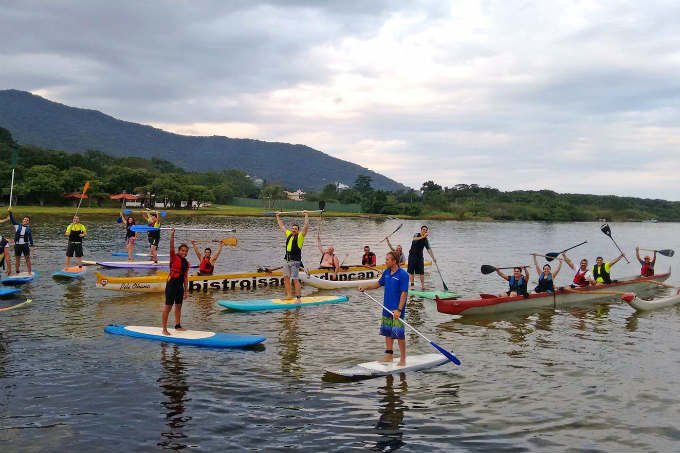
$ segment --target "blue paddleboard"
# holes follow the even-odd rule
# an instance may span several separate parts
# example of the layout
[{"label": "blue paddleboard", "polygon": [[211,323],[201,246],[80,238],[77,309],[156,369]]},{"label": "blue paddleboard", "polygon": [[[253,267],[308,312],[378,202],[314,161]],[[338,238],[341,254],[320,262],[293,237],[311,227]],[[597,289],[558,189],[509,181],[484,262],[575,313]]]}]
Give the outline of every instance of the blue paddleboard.
[{"label": "blue paddleboard", "polygon": [[54,273],[52,275],[53,278],[62,279],[73,279],[80,278],[84,276],[86,272],[86,268],[84,267],[80,268],[76,267],[68,267],[70,268],[65,268]]},{"label": "blue paddleboard", "polygon": [[25,283],[33,281],[39,274],[34,271],[30,274],[26,272],[17,274],[13,274],[4,278],[0,280],[1,283],[5,285],[16,285]]},{"label": "blue paddleboard", "polygon": [[347,296],[310,296],[306,297],[302,297],[299,302],[295,299],[273,299],[251,300],[220,300],[216,303],[225,308],[241,311],[256,311],[267,310],[290,309],[307,306],[338,303],[345,302],[349,300]]},{"label": "blue paddleboard", "polygon": [[241,335],[235,334],[188,330],[184,331],[177,331],[171,328],[167,330],[172,334],[169,336],[163,335],[161,327],[138,326],[108,325],[104,329],[107,333],[172,343],[197,346],[221,348],[235,348],[251,346],[258,344],[266,340],[265,337],[257,335]]},{"label": "blue paddleboard", "polygon": [[0,297],[3,297],[11,295],[21,291],[21,289],[19,288],[8,288],[0,287]]}]

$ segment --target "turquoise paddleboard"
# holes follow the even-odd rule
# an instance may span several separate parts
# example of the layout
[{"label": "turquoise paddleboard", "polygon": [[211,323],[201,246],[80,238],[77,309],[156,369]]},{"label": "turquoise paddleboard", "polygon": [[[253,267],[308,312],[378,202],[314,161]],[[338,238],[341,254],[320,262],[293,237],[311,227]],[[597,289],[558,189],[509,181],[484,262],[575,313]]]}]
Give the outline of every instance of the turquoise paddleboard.
[{"label": "turquoise paddleboard", "polygon": [[266,341],[265,337],[257,335],[243,335],[224,333],[218,333],[206,331],[196,331],[192,330],[180,331],[171,328],[167,330],[172,334],[169,336],[163,335],[161,327],[139,326],[108,325],[104,329],[107,333],[132,337],[186,345],[221,348],[235,348],[251,346]]},{"label": "turquoise paddleboard", "polygon": [[26,272],[17,274],[13,274],[4,278],[0,280],[1,283],[5,285],[16,285],[26,283],[34,280],[38,275],[36,271],[30,273],[30,274]]},{"label": "turquoise paddleboard", "polygon": [[449,291],[429,291],[409,289],[409,295],[434,300],[435,296],[441,298],[458,298],[459,296],[457,293]]},{"label": "turquoise paddleboard", "polygon": [[77,267],[70,267],[58,271],[52,274],[52,278],[63,279],[72,279],[81,278],[85,275],[86,271],[85,267],[81,267],[79,271]]},{"label": "turquoise paddleboard", "polygon": [[216,303],[223,307],[240,311],[255,311],[268,310],[289,309],[308,306],[346,302],[350,299],[346,296],[309,296],[301,298],[299,303],[296,299],[273,299],[251,300],[220,300]]},{"label": "turquoise paddleboard", "polygon": [[0,287],[0,297],[3,297],[11,295],[17,293],[21,291],[21,290],[22,289],[13,287],[9,288]]}]

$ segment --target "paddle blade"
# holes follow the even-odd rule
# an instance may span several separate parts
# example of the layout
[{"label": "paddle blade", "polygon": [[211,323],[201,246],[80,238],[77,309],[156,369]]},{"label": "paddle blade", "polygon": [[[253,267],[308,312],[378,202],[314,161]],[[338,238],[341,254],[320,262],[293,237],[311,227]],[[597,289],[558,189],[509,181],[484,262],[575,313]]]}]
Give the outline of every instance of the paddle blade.
[{"label": "paddle blade", "polygon": [[489,274],[490,274],[496,271],[496,269],[494,266],[488,265],[482,265],[481,268],[481,273],[486,275]]},{"label": "paddle blade", "polygon": [[129,209],[124,209],[123,212],[125,215],[129,215],[132,214],[133,211]]},{"label": "paddle blade", "polygon": [[123,223],[123,218],[119,216],[116,220],[117,223]]},{"label": "paddle blade", "polygon": [[663,250],[658,250],[657,253],[667,257],[673,257],[675,252],[671,249],[665,249]]},{"label": "paddle blade", "polygon": [[130,229],[131,231],[136,232],[147,232],[157,230],[159,230],[159,228],[152,227],[147,225],[133,225]]},{"label": "paddle blade", "polygon": [[160,211],[160,216],[164,218],[168,217],[167,216],[167,212],[163,211]]},{"label": "paddle blade", "polygon": [[546,261],[550,262],[552,261],[559,256],[560,253],[558,252],[550,252],[545,255]]},{"label": "paddle blade", "polygon": [[459,365],[461,364],[460,360],[454,355],[450,352],[443,348],[431,340],[430,344],[449,360],[454,363],[454,364]]},{"label": "paddle blade", "polygon": [[224,239],[221,241],[221,244],[228,246],[236,246],[238,242],[236,237],[229,237]]},{"label": "paddle blade", "polygon": [[611,230],[608,224],[603,224],[600,229],[603,233],[611,238]]}]

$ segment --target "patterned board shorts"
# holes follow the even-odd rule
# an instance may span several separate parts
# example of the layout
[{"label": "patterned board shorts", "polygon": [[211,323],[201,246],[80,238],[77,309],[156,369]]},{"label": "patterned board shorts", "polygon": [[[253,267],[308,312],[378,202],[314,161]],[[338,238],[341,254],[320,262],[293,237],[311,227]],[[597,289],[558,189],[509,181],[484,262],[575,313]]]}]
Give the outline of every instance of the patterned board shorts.
[{"label": "patterned board shorts", "polygon": [[289,261],[285,260],[283,267],[283,275],[292,279],[299,279],[299,270],[301,266],[301,261]]},{"label": "patterned board shorts", "polygon": [[400,319],[396,319],[391,316],[382,316],[380,331],[381,336],[389,337],[395,339],[405,339],[405,332],[404,325]]}]

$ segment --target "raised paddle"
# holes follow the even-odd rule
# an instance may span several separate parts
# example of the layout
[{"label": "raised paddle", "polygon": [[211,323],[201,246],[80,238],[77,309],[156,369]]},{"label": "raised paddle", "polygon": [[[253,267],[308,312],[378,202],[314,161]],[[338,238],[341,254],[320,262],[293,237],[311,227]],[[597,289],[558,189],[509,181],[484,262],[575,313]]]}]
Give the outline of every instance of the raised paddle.
[{"label": "raised paddle", "polygon": [[554,252],[546,253],[545,257],[548,262],[552,261],[556,258],[561,254],[565,252],[580,246],[587,243],[587,241],[584,241],[580,243],[561,251],[562,252]]},{"label": "raised paddle", "polygon": [[281,211],[265,212],[264,215],[270,216],[278,214],[289,214],[312,213],[323,213],[325,210],[326,203],[324,200],[320,200],[318,204],[319,209],[317,210],[308,210],[286,211]]},{"label": "raised paddle", "polygon": [[390,237],[393,235],[402,228],[403,224],[402,222],[394,231],[380,241],[378,242],[380,243],[385,241]]},{"label": "raised paddle", "polygon": [[641,249],[643,248],[639,249],[645,251],[655,252],[667,257],[673,257],[675,252],[671,249],[656,250],[652,249]]},{"label": "raised paddle", "polygon": [[[130,231],[137,232],[145,232],[163,230],[170,230],[174,227],[154,227],[147,225],[134,225],[130,227]],[[235,232],[235,229],[206,228],[194,228],[190,227],[186,228],[182,227],[175,227],[174,229],[177,231],[212,231],[231,232]]]},{"label": "raised paddle", "polygon": [[[403,324],[413,330],[414,332],[427,341],[450,361],[457,365],[461,364],[460,360],[453,354],[426,337],[413,327],[404,320],[400,319]],[[390,311],[387,307],[367,293],[362,291],[362,295],[363,294],[385,309],[385,310]]]},{"label": "raised paddle", "polygon": [[14,168],[12,169],[11,180],[10,196],[9,201],[9,209],[11,209],[12,205],[13,192],[14,178],[15,170]]},{"label": "raised paddle", "polygon": [[200,243],[221,243],[222,245],[229,246],[236,246],[238,242],[237,238],[235,237],[228,237],[221,240],[209,240],[195,241],[193,242]]},{"label": "raised paddle", "polygon": [[124,209],[123,212],[124,214],[129,215],[133,213],[134,212],[140,213],[149,212],[158,212],[160,216],[164,218],[167,217],[167,212],[163,211],[143,211],[141,210],[135,211],[128,209]]},{"label": "raised paddle", "polygon": [[264,273],[272,273],[272,272],[283,268],[283,266],[275,267],[276,268],[271,268],[264,266],[266,267],[259,267],[257,268],[257,272]]},{"label": "raised paddle", "polygon": [[611,232],[611,230],[608,224],[602,224],[600,230],[606,235],[610,238],[622,255],[628,264],[630,262],[616,242],[613,238]]},{"label": "raised paddle", "polygon": [[522,269],[530,267],[531,266],[517,266],[505,267],[497,268],[493,266],[489,265],[481,265],[481,273],[485,275],[490,274],[496,271],[496,270],[513,269],[516,267],[522,268]]},{"label": "raised paddle", "polygon": [[87,180],[84,184],[83,190],[80,196],[80,199],[75,212],[74,217],[78,215],[78,212],[81,206],[82,201],[85,196],[86,193],[90,186],[90,182],[88,181]]}]

